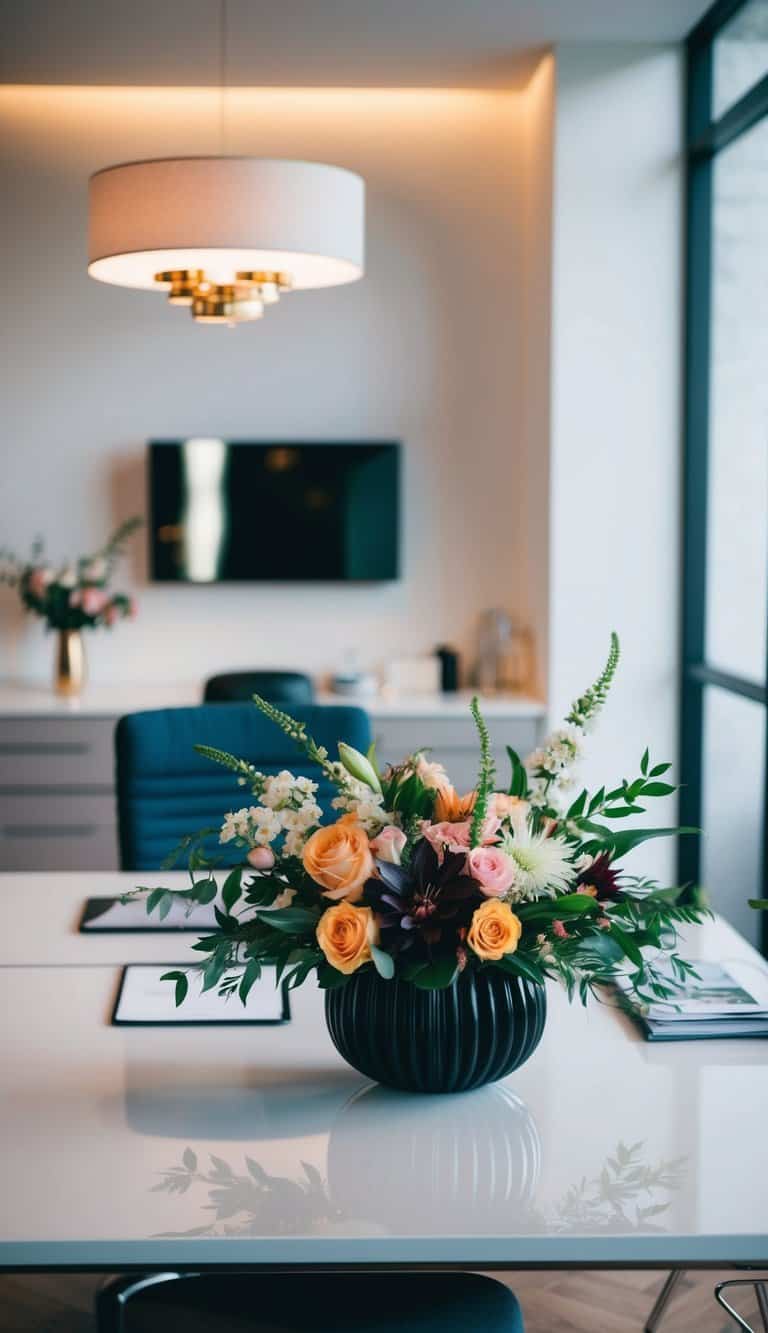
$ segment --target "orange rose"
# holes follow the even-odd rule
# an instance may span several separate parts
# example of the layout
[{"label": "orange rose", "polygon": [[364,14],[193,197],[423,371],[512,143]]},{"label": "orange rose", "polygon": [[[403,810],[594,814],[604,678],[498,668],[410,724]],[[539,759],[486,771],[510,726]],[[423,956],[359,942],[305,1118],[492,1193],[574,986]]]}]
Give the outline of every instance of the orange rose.
[{"label": "orange rose", "polygon": [[474,953],[484,961],[497,961],[505,955],[515,952],[522,932],[522,925],[519,918],[512,911],[508,904],[497,899],[490,898],[474,911],[467,941]]},{"label": "orange rose", "polygon": [[347,902],[342,902],[335,906],[328,908],[320,919],[316,931],[316,937],[328,963],[342,973],[349,974],[371,960],[371,944],[378,944],[378,927],[371,908],[365,907],[355,907]]},{"label": "orange rose", "polygon": [[437,823],[446,822],[462,822],[470,816],[475,806],[477,794],[474,790],[461,797],[453,786],[449,785],[438,789],[432,816],[433,822]]},{"label": "orange rose", "polygon": [[502,819],[518,811],[526,818],[530,809],[530,803],[521,798],[503,793],[496,792],[491,795],[491,808],[497,818]]},{"label": "orange rose", "polygon": [[331,900],[347,899],[354,902],[360,898],[365,881],[374,874],[374,863],[367,834],[351,813],[338,820],[336,824],[318,829],[306,842],[303,853],[303,864],[308,875],[322,887],[324,895]]}]

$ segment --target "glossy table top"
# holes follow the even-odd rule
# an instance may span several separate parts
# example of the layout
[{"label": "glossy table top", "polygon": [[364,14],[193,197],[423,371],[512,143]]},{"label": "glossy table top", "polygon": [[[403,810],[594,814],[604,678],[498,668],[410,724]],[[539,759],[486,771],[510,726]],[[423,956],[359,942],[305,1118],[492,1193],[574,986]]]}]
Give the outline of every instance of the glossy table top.
[{"label": "glossy table top", "polygon": [[[82,898],[111,892],[119,876],[0,876],[3,927],[0,957],[0,1055],[3,1090],[0,1112],[0,1263],[9,1267],[84,1266],[435,1264],[489,1266],[765,1263],[768,1258],[765,1122],[768,1105],[768,1042],[645,1043],[629,1021],[607,1005],[573,1006],[552,986],[545,1039],[529,1063],[500,1084],[460,1096],[418,1097],[373,1087],[340,1060],[325,1031],[320,993],[310,984],[292,995],[292,1022],[279,1027],[115,1028],[109,1025],[121,958],[181,960],[177,936],[72,936]],[[719,923],[692,932],[690,954],[760,960],[726,925]],[[52,901],[58,892],[61,914],[35,930],[28,904]],[[24,888],[24,921],[16,919]]]}]

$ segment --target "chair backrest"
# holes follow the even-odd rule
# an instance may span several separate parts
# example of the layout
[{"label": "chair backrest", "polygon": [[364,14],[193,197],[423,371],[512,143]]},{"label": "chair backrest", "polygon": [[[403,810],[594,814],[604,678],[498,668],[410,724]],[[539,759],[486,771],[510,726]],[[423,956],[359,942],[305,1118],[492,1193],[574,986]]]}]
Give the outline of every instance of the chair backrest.
[{"label": "chair backrest", "polygon": [[278,706],[310,705],[314,700],[314,690],[311,678],[300,672],[256,670],[221,674],[211,677],[205,684],[204,701],[208,703],[219,702],[250,702],[255,692]]},{"label": "chair backrest", "polygon": [[[247,788],[238,786],[236,775],[195,752],[195,743],[210,745],[248,760],[266,774],[286,769],[319,781],[318,801],[327,817],[335,790],[316,767],[309,764],[293,742],[251,704],[214,705],[139,712],[120,718],[116,732],[117,792],[121,867],[128,870],[156,870],[184,836],[203,828],[219,828],[226,812],[252,802]],[[307,725],[308,733],[334,757],[340,739],[365,752],[371,739],[367,713],[353,706],[309,706],[293,709],[292,714]],[[225,865],[242,860],[242,849],[218,845],[215,836],[208,845]]]}]

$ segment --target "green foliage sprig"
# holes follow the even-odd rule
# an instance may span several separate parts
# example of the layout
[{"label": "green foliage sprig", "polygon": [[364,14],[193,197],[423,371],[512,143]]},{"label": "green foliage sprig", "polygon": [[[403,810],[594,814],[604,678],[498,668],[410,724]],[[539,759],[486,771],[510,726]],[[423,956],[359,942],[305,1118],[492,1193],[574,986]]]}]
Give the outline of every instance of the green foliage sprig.
[{"label": "green foliage sprig", "polygon": [[480,744],[480,762],[478,780],[476,786],[476,798],[471,825],[470,842],[472,847],[478,846],[482,839],[482,833],[488,811],[489,798],[494,789],[495,777],[495,765],[492,753],[490,735],[480,709],[478,697],[474,696],[470,705],[470,710],[478,732]]},{"label": "green foliage sprig", "polygon": [[583,728],[586,722],[595,717],[605,703],[620,660],[620,645],[617,633],[613,630],[611,634],[609,654],[605,666],[595,682],[573,704],[565,719],[568,723]]},{"label": "green foliage sprig", "polygon": [[301,722],[279,709],[257,694],[253,694],[253,704],[302,750],[311,763],[316,764],[330,781],[341,791],[350,790],[350,779],[342,763],[330,761],[327,749],[323,746],[319,746],[307,732],[306,723]]}]

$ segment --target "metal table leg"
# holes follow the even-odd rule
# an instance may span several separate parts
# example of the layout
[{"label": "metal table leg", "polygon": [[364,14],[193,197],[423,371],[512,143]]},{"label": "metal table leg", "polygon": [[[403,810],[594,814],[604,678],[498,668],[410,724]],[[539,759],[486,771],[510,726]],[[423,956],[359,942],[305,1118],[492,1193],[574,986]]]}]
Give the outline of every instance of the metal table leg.
[{"label": "metal table leg", "polygon": [[665,1311],[680,1280],[684,1275],[684,1270],[680,1269],[671,1271],[668,1275],[644,1326],[644,1333],[655,1333],[661,1323]]}]

